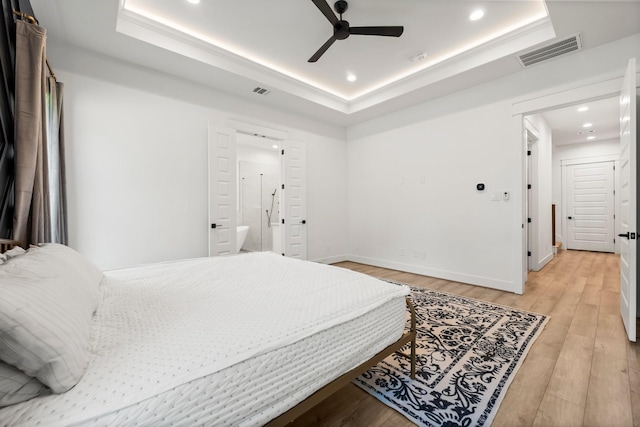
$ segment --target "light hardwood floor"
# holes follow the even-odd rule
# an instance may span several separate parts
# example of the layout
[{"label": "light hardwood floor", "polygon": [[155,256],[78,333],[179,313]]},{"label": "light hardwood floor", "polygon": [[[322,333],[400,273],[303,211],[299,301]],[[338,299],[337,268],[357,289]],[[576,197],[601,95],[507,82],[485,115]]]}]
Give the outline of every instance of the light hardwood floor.
[{"label": "light hardwood floor", "polygon": [[[404,282],[416,286],[449,292],[512,307],[549,315],[550,319],[545,329],[533,346],[509,388],[493,423],[492,427],[538,426],[604,426],[611,427],[640,425],[640,346],[627,341],[619,310],[619,257],[613,254],[573,251],[561,251],[541,272],[530,272],[525,294],[521,295],[350,262],[339,263],[335,265],[374,276]],[[349,385],[298,419],[293,426],[413,426],[404,417],[353,385]]]}]

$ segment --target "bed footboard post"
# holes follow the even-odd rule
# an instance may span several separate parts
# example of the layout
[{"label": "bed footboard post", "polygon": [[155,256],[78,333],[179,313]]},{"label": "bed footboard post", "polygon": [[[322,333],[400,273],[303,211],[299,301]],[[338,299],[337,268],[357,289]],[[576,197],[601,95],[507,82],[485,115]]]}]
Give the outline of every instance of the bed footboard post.
[{"label": "bed footboard post", "polygon": [[412,332],[411,347],[410,361],[411,365],[411,378],[414,379],[416,378],[416,341],[417,337],[416,318],[416,314],[415,309],[410,299],[407,296],[406,302],[411,314],[411,324],[410,331]]}]

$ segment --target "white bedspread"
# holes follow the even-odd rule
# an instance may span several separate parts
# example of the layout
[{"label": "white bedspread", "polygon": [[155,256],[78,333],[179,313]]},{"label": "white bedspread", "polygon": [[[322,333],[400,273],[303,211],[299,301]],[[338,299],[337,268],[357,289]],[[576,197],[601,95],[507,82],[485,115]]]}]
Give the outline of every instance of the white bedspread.
[{"label": "white bedspread", "polygon": [[0,413],[0,425],[30,424],[36,419],[43,425],[67,425],[85,422],[106,413],[114,412],[188,382],[297,341],[357,317],[391,300],[408,294],[408,288],[393,285],[347,270],[285,258],[271,253],[256,253],[227,257],[207,258],[165,263],[107,272],[102,284],[102,300],[95,316],[91,345],[91,355],[85,375],[77,385],[65,394],[44,397],[3,409]]}]

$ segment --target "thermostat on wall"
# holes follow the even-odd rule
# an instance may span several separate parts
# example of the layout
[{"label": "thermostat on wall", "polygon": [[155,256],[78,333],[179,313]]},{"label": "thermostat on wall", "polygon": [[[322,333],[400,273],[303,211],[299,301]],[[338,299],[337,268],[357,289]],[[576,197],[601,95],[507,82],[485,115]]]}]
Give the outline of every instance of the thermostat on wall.
[{"label": "thermostat on wall", "polygon": [[484,191],[485,187],[485,184],[483,183],[479,183],[476,185],[476,189],[479,191]]}]

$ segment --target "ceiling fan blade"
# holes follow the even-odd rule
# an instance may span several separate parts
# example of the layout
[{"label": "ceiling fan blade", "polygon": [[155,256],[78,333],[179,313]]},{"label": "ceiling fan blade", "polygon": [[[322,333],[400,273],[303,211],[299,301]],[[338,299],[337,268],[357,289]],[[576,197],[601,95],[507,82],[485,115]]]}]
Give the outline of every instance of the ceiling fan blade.
[{"label": "ceiling fan blade", "polygon": [[349,27],[350,34],[359,35],[368,35],[387,36],[398,37],[403,34],[404,26],[373,26],[371,27]]},{"label": "ceiling fan blade", "polygon": [[322,46],[308,61],[309,62],[316,62],[328,49],[337,39],[333,36],[326,41]]},{"label": "ceiling fan blade", "polygon": [[313,2],[318,8],[325,16],[330,22],[333,26],[336,26],[339,22],[338,18],[336,16],[329,5],[326,1],[327,0],[312,0]]}]

